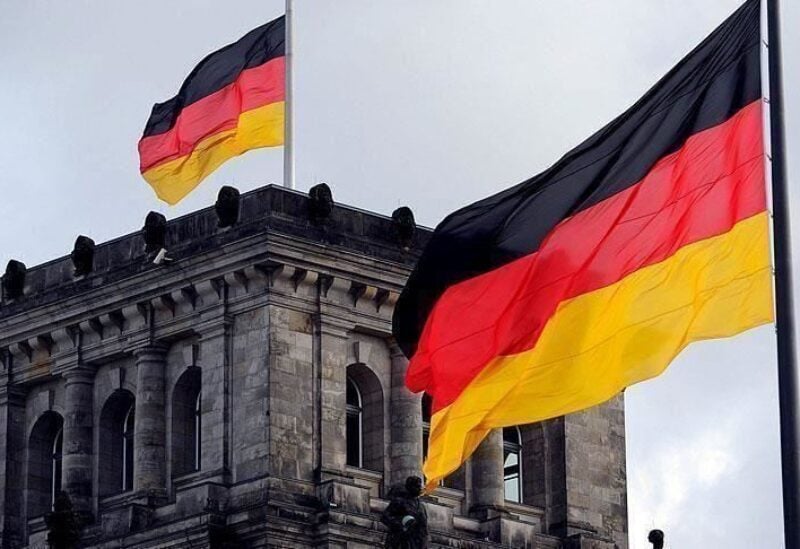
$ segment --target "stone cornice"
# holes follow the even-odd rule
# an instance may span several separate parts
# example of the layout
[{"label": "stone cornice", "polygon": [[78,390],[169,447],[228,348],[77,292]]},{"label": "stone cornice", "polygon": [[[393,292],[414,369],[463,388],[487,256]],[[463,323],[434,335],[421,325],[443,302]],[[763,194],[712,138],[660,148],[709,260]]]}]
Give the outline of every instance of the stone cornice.
[{"label": "stone cornice", "polygon": [[[350,256],[346,261],[370,258],[403,276],[402,271],[411,267],[429,235],[427,230],[419,228],[410,246],[399,244],[391,218],[349,207],[336,205],[324,224],[314,224],[308,218],[308,198],[303,194],[274,186],[268,186],[242,195],[240,222],[233,227],[218,229],[213,208],[206,208],[168,222],[165,245],[170,257],[186,269],[187,260],[198,257],[224,259],[243,246],[248,248],[250,240],[288,240],[302,257],[309,252],[301,248],[325,248],[329,255]],[[10,302],[0,303],[0,327],[8,317],[26,316],[29,311],[67,300],[72,296],[97,295],[104,290],[126,291],[127,282],[134,280],[139,287],[149,279],[165,282],[164,272],[174,271],[175,265],[154,265],[151,258],[145,253],[141,234],[137,232],[96,246],[93,272],[79,277],[73,277],[71,260],[68,256],[28,269],[24,295]]]}]

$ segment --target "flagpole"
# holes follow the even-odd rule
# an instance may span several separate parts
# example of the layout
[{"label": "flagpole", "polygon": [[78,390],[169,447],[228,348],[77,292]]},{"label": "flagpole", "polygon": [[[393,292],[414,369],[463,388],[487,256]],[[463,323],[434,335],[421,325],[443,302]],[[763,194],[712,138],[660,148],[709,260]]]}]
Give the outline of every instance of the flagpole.
[{"label": "flagpole", "polygon": [[295,172],[293,138],[293,40],[293,0],[285,0],[285,80],[284,151],[284,188],[295,189]]},{"label": "flagpole", "polygon": [[800,549],[800,516],[798,512],[798,499],[800,495],[800,464],[798,448],[800,441],[800,430],[798,404],[798,377],[797,373],[792,281],[789,200],[786,172],[785,141],[779,0],[766,0],[768,32],[769,100],[774,244],[776,314],[779,397],[781,440],[785,549]]}]

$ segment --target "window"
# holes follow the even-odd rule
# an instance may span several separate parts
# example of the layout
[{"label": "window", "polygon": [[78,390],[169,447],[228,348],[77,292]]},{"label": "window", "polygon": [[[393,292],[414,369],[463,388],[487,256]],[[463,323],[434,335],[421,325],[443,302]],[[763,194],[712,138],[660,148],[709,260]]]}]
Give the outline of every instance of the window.
[{"label": "window", "polygon": [[195,400],[194,417],[194,431],[193,435],[194,457],[194,470],[200,470],[201,456],[201,440],[200,436],[201,430],[201,394],[199,391]]},{"label": "window", "polygon": [[356,467],[362,467],[363,463],[363,440],[362,426],[363,422],[362,413],[363,411],[361,394],[353,380],[348,377],[347,381],[346,396],[346,428],[347,450],[347,464]]},{"label": "window", "polygon": [[108,399],[102,409],[100,416],[98,448],[99,495],[104,496],[132,490],[134,485],[134,461],[135,401],[133,396],[129,391],[120,389],[114,392]]},{"label": "window", "polygon": [[51,463],[51,475],[52,479],[51,486],[51,497],[50,502],[52,508],[55,504],[56,497],[61,490],[62,478],[62,460],[63,438],[63,426],[59,431],[52,446]]},{"label": "window", "polygon": [[431,413],[432,399],[427,393],[423,393],[421,401],[422,425],[422,438],[423,460],[427,458],[428,453],[431,419]]},{"label": "window", "polygon": [[173,478],[201,469],[202,403],[201,384],[201,370],[197,367],[189,367],[179,378],[175,385],[172,398],[172,436],[171,441],[172,463],[172,474]]},{"label": "window", "polygon": [[133,403],[126,413],[122,426],[122,431],[117,435],[121,437],[122,447],[122,479],[120,487],[120,491],[128,491],[133,489],[134,457],[134,429],[135,411]]},{"label": "window", "polygon": [[61,489],[62,477],[63,419],[57,412],[47,411],[37,420],[32,429],[28,443],[27,468],[27,514],[28,518],[40,516],[52,510],[55,498]]},{"label": "window", "polygon": [[522,457],[521,438],[519,429],[516,427],[508,427],[503,429],[503,444],[504,462],[503,466],[505,499],[514,502],[522,502],[522,468],[521,470]]},{"label": "window", "polygon": [[346,425],[347,465],[380,472],[384,470],[385,446],[384,402],[382,387],[380,381],[373,371],[365,364],[358,363],[347,366],[346,402]]}]

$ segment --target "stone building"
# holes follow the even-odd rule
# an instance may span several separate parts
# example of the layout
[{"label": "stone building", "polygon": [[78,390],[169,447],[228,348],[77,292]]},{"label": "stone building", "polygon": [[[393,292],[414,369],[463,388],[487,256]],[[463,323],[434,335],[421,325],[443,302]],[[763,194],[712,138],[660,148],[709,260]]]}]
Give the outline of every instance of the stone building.
[{"label": "stone building", "polygon": [[[72,254],[29,269],[11,261],[4,277],[0,317],[0,524],[2,548],[46,547],[54,497],[61,489],[69,495],[84,547],[271,547],[367,548],[382,545],[383,531],[378,521],[390,485],[417,473],[423,455],[428,403],[404,389],[407,361],[391,339],[391,309],[429,231],[411,224],[408,209],[391,218],[331,203],[324,191],[305,195],[272,185],[240,196],[230,188],[217,205],[171,221],[152,213],[141,231],[98,245],[81,236]],[[433,547],[627,548],[627,532],[623,402],[621,397],[607,405],[548,422],[497,431],[487,438],[471,460],[427,499]]]}]

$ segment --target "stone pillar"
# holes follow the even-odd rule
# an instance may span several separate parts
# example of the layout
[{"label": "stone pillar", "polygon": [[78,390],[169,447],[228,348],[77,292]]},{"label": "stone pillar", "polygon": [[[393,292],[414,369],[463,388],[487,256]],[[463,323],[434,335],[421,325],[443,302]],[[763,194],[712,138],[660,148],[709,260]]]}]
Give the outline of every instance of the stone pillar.
[{"label": "stone pillar", "polygon": [[270,473],[283,478],[313,480],[317,463],[318,453],[315,444],[316,423],[315,396],[317,366],[314,362],[314,347],[313,322],[311,314],[278,305],[269,305],[269,330],[267,383],[269,387],[268,400],[269,457]]},{"label": "stone pillar", "polygon": [[481,443],[473,454],[471,460],[471,487],[472,499],[470,513],[480,518],[490,518],[492,511],[502,511],[504,506],[503,459],[503,441],[501,429],[495,429],[490,432]]},{"label": "stone pillar", "polygon": [[165,407],[165,374],[167,345],[152,344],[135,351],[137,371],[137,391],[135,405],[134,446],[134,491],[147,491],[151,495],[157,496],[166,494],[166,430]]},{"label": "stone pillar", "polygon": [[553,510],[548,510],[549,522],[549,532],[560,537],[570,537],[575,547],[627,548],[627,519],[624,408],[624,398],[622,394],[605,403],[564,417],[559,439],[550,442],[560,455],[555,456],[556,460],[564,464],[564,470],[552,473],[555,477],[549,499]]},{"label": "stone pillar", "polygon": [[201,470],[207,474],[215,472],[227,477],[230,473],[230,429],[229,420],[230,405],[229,398],[230,394],[227,349],[230,321],[223,321],[202,333],[199,343],[199,364],[194,364],[202,368],[201,428]]},{"label": "stone pillar", "polygon": [[0,547],[14,547],[21,546],[23,529],[23,461],[25,438],[25,393],[13,386],[2,386],[0,390]]},{"label": "stone pillar", "polygon": [[94,370],[86,367],[77,367],[64,372],[65,386],[65,413],[63,431],[62,488],[69,494],[75,511],[85,515],[92,513],[93,445],[93,398]]},{"label": "stone pillar", "polygon": [[320,364],[317,366],[320,370],[316,392],[319,399],[320,447],[320,471],[322,475],[343,473],[346,467],[347,453],[346,430],[346,386],[347,364],[347,332],[343,327],[324,321],[320,323],[318,339]]},{"label": "stone pillar", "polygon": [[390,485],[404,482],[407,477],[412,475],[421,476],[422,452],[422,431],[421,394],[414,394],[405,387],[405,378],[408,365],[408,361],[398,346],[393,343],[390,348],[391,356],[391,386],[389,411],[390,427]]}]

